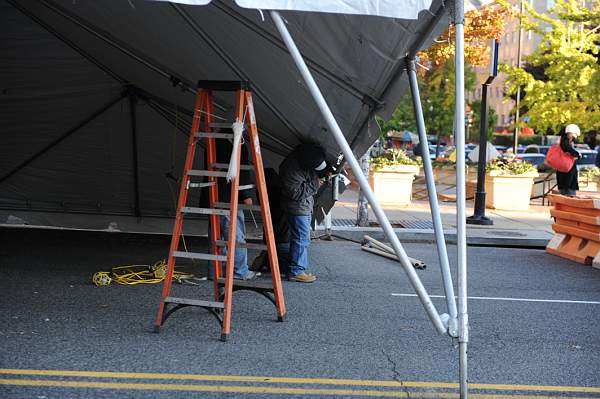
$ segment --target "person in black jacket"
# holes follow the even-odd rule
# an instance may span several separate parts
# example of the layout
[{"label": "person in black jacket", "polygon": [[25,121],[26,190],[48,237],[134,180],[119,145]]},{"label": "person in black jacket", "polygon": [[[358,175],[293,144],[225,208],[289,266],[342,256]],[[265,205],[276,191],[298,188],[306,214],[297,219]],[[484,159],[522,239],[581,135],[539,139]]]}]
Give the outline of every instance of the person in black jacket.
[{"label": "person in black jacket", "polygon": [[[272,168],[266,168],[264,171],[270,211],[279,264],[280,273],[288,275],[289,259],[289,252],[290,230],[286,214],[281,206],[281,192],[282,186],[280,177],[276,170]],[[253,261],[250,270],[258,272],[269,271],[269,259],[267,250],[263,250]],[[263,231],[263,243],[266,243],[265,233]]]},{"label": "person in black jacket", "polygon": [[[556,171],[557,179],[557,183],[560,194],[570,196],[575,196],[578,189],[579,189],[578,182],[578,172],[576,163],[574,163],[571,169],[567,172],[562,172]],[[573,147],[573,143],[580,134],[580,130],[578,126],[574,124],[569,124],[560,134],[560,147],[562,151],[573,156],[576,159],[581,158],[581,154]]]},{"label": "person in black jacket", "polygon": [[308,272],[308,250],[310,243],[310,225],[314,202],[313,196],[317,193],[319,186],[319,180],[318,171],[323,171],[327,166],[325,159],[325,151],[319,146],[315,144],[300,144],[284,159],[279,168],[281,183],[281,206],[286,214],[290,232],[289,259],[288,280],[307,283],[316,281],[316,276]]}]

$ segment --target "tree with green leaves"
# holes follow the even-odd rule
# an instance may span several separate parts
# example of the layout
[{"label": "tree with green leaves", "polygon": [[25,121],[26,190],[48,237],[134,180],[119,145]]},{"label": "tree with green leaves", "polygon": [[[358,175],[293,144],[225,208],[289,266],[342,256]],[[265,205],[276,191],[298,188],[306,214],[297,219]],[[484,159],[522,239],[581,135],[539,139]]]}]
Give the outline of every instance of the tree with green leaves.
[{"label": "tree with green leaves", "polygon": [[[583,131],[600,131],[600,63],[599,59],[600,33],[600,4],[596,0],[589,9],[583,8],[580,0],[557,0],[555,6],[546,14],[538,13],[525,1],[526,13],[520,16],[524,29],[533,31],[541,36],[542,40],[537,50],[525,59],[528,64],[526,69],[503,65],[500,69],[507,74],[508,94],[513,95],[521,86],[525,93],[521,101],[522,115],[528,117],[527,125],[533,127],[536,131],[548,134],[557,133],[568,123],[577,123]],[[543,74],[527,72],[536,69],[543,70]],[[521,126],[526,125],[520,120]]]}]

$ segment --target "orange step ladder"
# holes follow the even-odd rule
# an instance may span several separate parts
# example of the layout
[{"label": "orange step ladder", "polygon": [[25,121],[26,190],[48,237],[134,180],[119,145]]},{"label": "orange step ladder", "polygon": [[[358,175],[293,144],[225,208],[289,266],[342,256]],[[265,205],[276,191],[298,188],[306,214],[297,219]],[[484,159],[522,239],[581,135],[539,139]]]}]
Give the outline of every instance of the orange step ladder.
[{"label": "orange step ladder", "polygon": [[[249,83],[244,81],[199,81],[191,131],[188,142],[186,159],[183,171],[168,261],[167,271],[154,328],[157,333],[168,317],[181,308],[192,306],[204,308],[217,318],[221,326],[221,340],[225,342],[231,331],[232,301],[233,292],[237,290],[250,290],[266,296],[276,306],[278,321],[283,321],[286,313],[272,223],[269,206],[262,158],[251,92]],[[171,297],[172,278],[177,257],[213,261],[214,301]],[[233,123],[213,123],[213,91],[235,92],[236,100],[236,121],[243,122],[248,133],[252,165],[240,165],[242,144],[235,140],[234,133],[218,133],[219,128],[232,129]],[[234,259],[236,245],[248,248],[263,249],[268,250],[271,282],[234,280]],[[209,215],[211,235],[208,239],[211,244],[212,253],[200,253],[180,251],[179,247],[185,214]],[[261,211],[266,244],[236,244],[237,215],[238,207]],[[254,171],[259,205],[238,204],[239,178],[241,168]],[[209,208],[190,207],[186,205],[189,190],[195,188],[209,188]],[[232,161],[229,165],[217,163],[216,150],[216,139],[228,139],[233,141]],[[235,175],[230,180],[231,194],[229,203],[219,202],[218,193],[218,178],[228,177],[225,169],[235,167]],[[207,170],[193,170],[196,146],[199,139],[205,139]],[[220,224],[218,219],[222,216],[230,216],[228,240],[220,240]],[[192,177],[208,177],[208,182],[204,183],[192,182]],[[226,263],[226,272],[223,278],[221,271],[221,262]],[[221,255],[222,247],[227,247],[227,255]],[[234,150],[237,143],[238,151]]]}]

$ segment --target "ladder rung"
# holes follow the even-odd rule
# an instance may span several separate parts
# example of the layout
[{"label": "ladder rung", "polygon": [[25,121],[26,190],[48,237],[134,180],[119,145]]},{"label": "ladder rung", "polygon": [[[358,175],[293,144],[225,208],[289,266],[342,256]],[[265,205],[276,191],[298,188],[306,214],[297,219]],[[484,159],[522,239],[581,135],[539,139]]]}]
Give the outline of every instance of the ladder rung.
[{"label": "ladder rung", "polygon": [[199,183],[194,183],[190,182],[189,184],[189,188],[199,188],[210,187],[215,185],[215,182]]},{"label": "ladder rung", "polygon": [[[256,288],[269,291],[273,291],[273,289],[272,285],[268,283],[255,281],[251,280],[249,281],[233,279],[233,285],[236,286],[241,287]],[[219,278],[218,281],[219,285],[225,285],[226,280],[224,279],[226,278]]]},{"label": "ladder rung", "polygon": [[232,127],[233,123],[227,122],[214,122],[209,124],[209,127],[214,128],[223,128],[232,129]]},{"label": "ladder rung", "polygon": [[184,258],[204,260],[217,261],[227,261],[227,256],[223,255],[216,255],[204,253],[200,253],[180,251],[173,251],[171,254],[172,256],[180,258]]},{"label": "ladder rung", "polygon": [[[223,163],[213,163],[211,166],[216,169],[227,169],[229,168],[229,164]],[[253,165],[243,164],[239,166],[241,170],[254,170],[254,169]]]},{"label": "ladder rung", "polygon": [[227,176],[227,172],[219,171],[197,170],[188,170],[187,175],[190,176],[200,176],[221,177],[225,177]]},{"label": "ladder rung", "polygon": [[205,132],[196,132],[195,137],[198,138],[207,138],[228,139],[232,139],[234,135],[232,134],[234,133],[225,133]]},{"label": "ladder rung", "polygon": [[246,190],[255,188],[255,186],[254,184],[251,184],[247,185],[241,185],[238,187],[238,191]]},{"label": "ladder rung", "polygon": [[[260,206],[258,205],[257,205],[238,204],[238,209],[243,209],[256,211],[260,211],[262,210]],[[231,208],[231,204],[226,202],[215,202],[215,207],[223,209],[229,209]]]},{"label": "ladder rung", "polygon": [[182,298],[170,297],[166,297],[164,301],[165,303],[169,303],[187,305],[203,307],[208,308],[224,308],[224,303],[222,302],[207,301],[201,300]]},{"label": "ladder rung", "polygon": [[229,210],[217,209],[209,208],[187,207],[182,207],[181,210],[182,213],[198,214],[213,215],[218,215],[229,216],[230,212]]},{"label": "ladder rung", "polygon": [[[236,247],[243,248],[252,249],[263,250],[267,250],[267,245],[263,244],[255,243],[240,243],[236,242]],[[227,246],[228,242],[225,240],[216,240],[216,243],[215,241],[217,247],[223,247]]]}]

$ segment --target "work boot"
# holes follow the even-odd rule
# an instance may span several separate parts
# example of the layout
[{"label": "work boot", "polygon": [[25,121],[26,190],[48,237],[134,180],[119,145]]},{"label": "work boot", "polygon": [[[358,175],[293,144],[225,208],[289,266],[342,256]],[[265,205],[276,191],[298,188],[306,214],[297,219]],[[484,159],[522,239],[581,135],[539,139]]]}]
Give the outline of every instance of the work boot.
[{"label": "work boot", "polygon": [[309,273],[302,273],[298,275],[289,275],[288,277],[288,281],[292,281],[306,283],[310,283],[314,282],[317,278],[313,275]]}]

